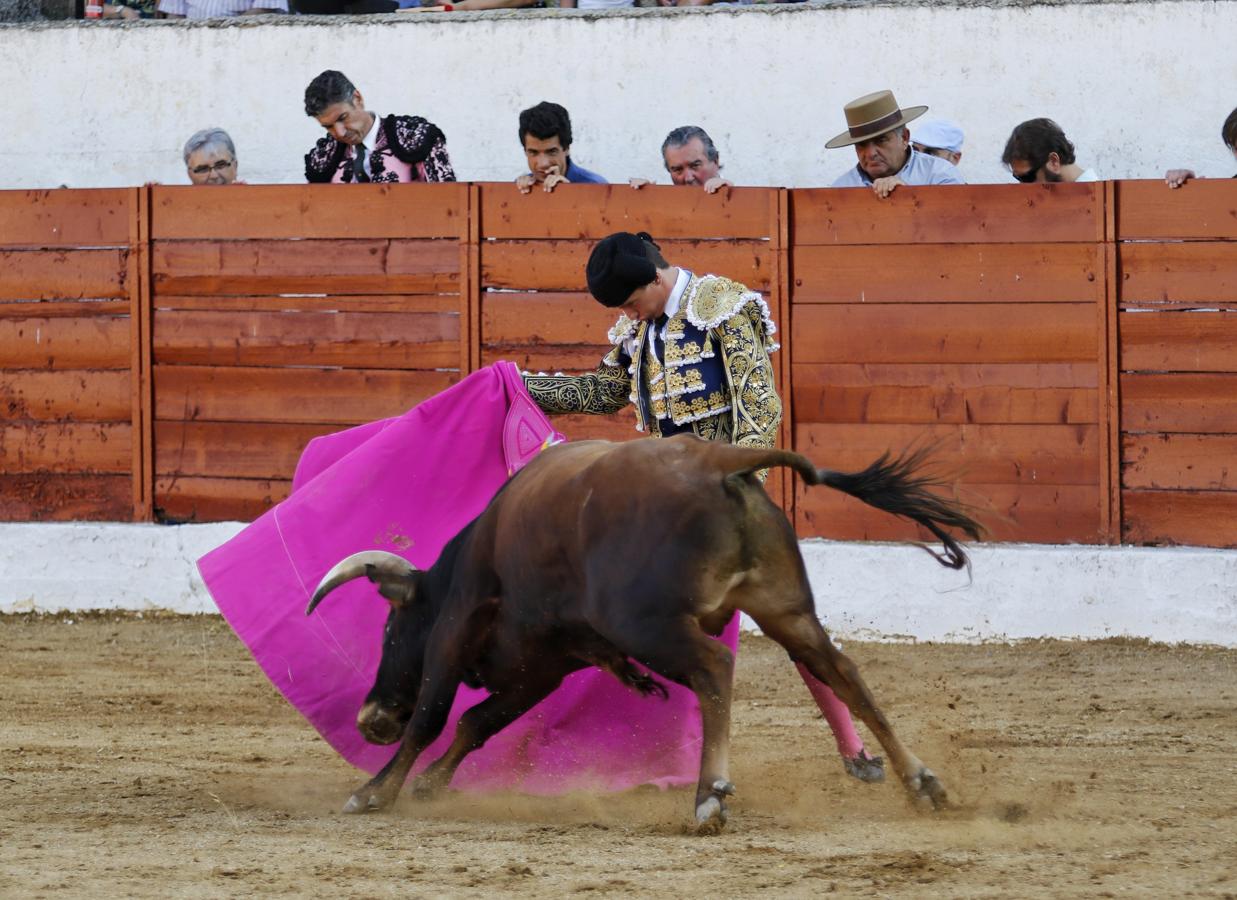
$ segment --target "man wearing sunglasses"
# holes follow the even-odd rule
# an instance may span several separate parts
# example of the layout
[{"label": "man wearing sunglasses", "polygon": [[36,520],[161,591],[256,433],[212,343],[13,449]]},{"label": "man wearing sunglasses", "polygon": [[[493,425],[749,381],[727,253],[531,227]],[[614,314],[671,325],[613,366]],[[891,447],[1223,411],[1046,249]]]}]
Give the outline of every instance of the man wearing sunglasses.
[{"label": "man wearing sunglasses", "polygon": [[849,129],[826,143],[826,149],[854,146],[858,161],[857,165],[833,182],[833,187],[871,187],[878,198],[885,199],[900,185],[965,184],[960,171],[951,162],[913,149],[907,124],[927,112],[927,106],[900,108],[892,92],[884,90],[858,98],[845,106],[843,111]]},{"label": "man wearing sunglasses", "polygon": [[183,155],[189,180],[195,185],[215,185],[236,183],[237,179],[238,164],[234,143],[226,131],[219,128],[207,128],[194,133],[184,145]]},{"label": "man wearing sunglasses", "polygon": [[1093,169],[1084,169],[1075,162],[1075,149],[1058,124],[1046,117],[1024,121],[1013,130],[1003,152],[1002,161],[1017,181],[1024,183],[1094,182],[1100,180]]}]

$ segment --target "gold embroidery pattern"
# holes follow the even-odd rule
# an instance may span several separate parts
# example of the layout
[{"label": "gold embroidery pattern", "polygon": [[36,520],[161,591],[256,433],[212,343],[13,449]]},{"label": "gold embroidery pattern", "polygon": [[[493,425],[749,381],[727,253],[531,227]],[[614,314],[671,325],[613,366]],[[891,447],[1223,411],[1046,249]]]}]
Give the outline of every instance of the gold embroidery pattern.
[{"label": "gold embroidery pattern", "polygon": [[706,330],[711,330],[734,316],[742,306],[747,288],[728,279],[717,276],[707,275],[695,280],[685,306],[688,321],[697,327]]},{"label": "gold embroidery pattern", "polygon": [[593,373],[575,376],[559,375],[552,376],[524,374],[523,379],[530,396],[543,411],[550,415],[573,414],[611,414],[627,406],[630,387],[630,377],[624,368],[604,363]]}]

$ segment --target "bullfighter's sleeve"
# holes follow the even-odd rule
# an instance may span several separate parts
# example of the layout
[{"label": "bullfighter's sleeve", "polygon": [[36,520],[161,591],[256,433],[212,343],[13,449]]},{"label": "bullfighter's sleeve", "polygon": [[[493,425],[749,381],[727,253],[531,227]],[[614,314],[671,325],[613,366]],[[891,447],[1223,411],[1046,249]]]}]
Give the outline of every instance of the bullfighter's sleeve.
[{"label": "bullfighter's sleeve", "polygon": [[778,395],[769,354],[779,346],[772,339],[775,328],[764,300],[758,293],[747,293],[738,312],[719,325],[725,367],[731,390],[733,423],[732,443],[742,446],[775,447],[782,414],[782,405]]},{"label": "bullfighter's sleeve", "polygon": [[528,393],[541,409],[549,415],[568,414],[611,414],[624,408],[632,399],[632,360],[631,351],[634,323],[621,316],[607,336],[613,346],[593,373],[572,376],[566,375],[523,375]]}]

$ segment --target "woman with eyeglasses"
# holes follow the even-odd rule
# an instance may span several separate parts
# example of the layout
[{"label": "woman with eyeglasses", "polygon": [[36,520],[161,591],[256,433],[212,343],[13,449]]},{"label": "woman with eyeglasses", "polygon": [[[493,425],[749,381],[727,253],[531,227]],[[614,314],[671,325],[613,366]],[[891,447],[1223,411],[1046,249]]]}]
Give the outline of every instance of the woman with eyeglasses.
[{"label": "woman with eyeglasses", "polygon": [[238,165],[234,143],[226,131],[213,127],[198,131],[189,138],[184,147],[183,153],[188,176],[194,185],[206,185],[229,184],[236,182]]}]

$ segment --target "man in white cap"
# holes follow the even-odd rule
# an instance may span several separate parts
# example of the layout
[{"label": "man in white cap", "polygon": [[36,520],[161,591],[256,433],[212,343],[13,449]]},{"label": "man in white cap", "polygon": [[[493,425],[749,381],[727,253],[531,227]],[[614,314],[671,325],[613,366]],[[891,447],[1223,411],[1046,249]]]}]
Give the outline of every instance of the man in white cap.
[{"label": "man in white cap", "polygon": [[955,166],[959,166],[964,140],[964,132],[955,122],[943,119],[924,120],[912,130],[911,145],[914,150],[944,159]]},{"label": "man in white cap", "polygon": [[857,99],[843,107],[848,129],[828,142],[826,148],[833,149],[854,145],[859,164],[834,181],[833,187],[871,187],[878,198],[885,199],[900,185],[964,184],[964,180],[956,167],[946,160],[917,151],[911,147],[909,123],[927,111],[926,105],[900,109],[892,92],[885,89]]}]

